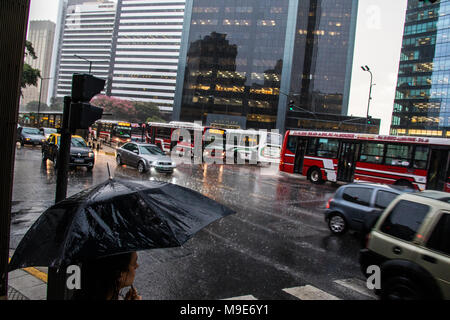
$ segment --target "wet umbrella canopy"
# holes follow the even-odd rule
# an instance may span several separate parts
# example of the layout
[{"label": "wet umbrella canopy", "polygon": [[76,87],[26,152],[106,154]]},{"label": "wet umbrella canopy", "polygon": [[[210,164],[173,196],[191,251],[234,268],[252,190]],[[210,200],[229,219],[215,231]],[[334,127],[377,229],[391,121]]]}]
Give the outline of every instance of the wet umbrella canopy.
[{"label": "wet umbrella canopy", "polygon": [[18,246],[9,265],[9,270],[33,266],[64,267],[88,259],[126,252],[160,248],[176,247],[182,245],[197,232],[209,224],[234,212],[230,209],[192,190],[173,184],[151,181],[140,183],[115,179],[111,179],[95,187],[88,189],[54,205],[43,213],[26,234]]}]

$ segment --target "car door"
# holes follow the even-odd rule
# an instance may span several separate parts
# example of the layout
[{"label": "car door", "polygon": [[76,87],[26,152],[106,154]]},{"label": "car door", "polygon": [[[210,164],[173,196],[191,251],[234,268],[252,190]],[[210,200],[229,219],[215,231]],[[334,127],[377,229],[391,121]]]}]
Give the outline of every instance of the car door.
[{"label": "car door", "polygon": [[132,144],[128,143],[117,149],[121,158],[121,162],[126,165],[130,163],[130,154],[131,150],[130,151],[131,145]]},{"label": "car door", "polygon": [[350,186],[344,189],[342,196],[345,201],[345,207],[344,209],[347,221],[349,224],[351,229],[358,230],[362,230],[364,223],[364,217],[373,210],[372,204],[372,200],[374,189],[370,187],[356,186]]},{"label": "car door", "polygon": [[129,160],[129,164],[134,167],[137,167],[137,165],[139,158],[139,149],[137,145],[135,144],[130,144]]},{"label": "car door", "polygon": [[366,227],[372,228],[382,213],[389,205],[399,194],[395,192],[390,191],[381,189],[375,189],[375,195],[374,206],[371,211],[367,213],[365,217],[363,217],[364,223]]},{"label": "car door", "polygon": [[434,220],[435,224],[430,227],[430,232],[423,237],[426,239],[426,244],[420,246],[416,256],[414,260],[421,266],[432,274],[441,289],[445,299],[450,299],[450,212],[441,211]]}]

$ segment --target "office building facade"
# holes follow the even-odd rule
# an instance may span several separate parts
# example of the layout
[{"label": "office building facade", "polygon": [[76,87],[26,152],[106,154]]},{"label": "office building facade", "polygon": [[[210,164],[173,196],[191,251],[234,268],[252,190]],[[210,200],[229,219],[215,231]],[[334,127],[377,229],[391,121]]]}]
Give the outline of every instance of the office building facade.
[{"label": "office building facade", "polygon": [[[201,120],[206,124],[218,124],[244,128],[287,129],[301,127],[302,121],[313,128],[322,122],[325,130],[336,127],[337,123],[346,117],[352,65],[354,39],[358,0],[311,0],[307,1],[291,0],[231,0],[227,1],[209,0],[187,0],[173,117],[174,120],[190,121]],[[334,123],[325,116],[333,114],[341,120]],[[291,99],[296,107],[291,111],[288,106]]]},{"label": "office building facade", "polygon": [[44,104],[47,100],[49,84],[49,79],[52,57],[53,45],[55,33],[55,23],[48,21],[30,21],[27,36],[27,40],[32,43],[37,59],[33,59],[32,57],[28,56],[25,61],[32,67],[40,70],[41,76],[42,79],[39,79],[36,86],[30,86],[22,91],[23,95],[21,99],[21,106],[26,106],[29,102],[36,101],[42,101]]},{"label": "office building facade", "polygon": [[391,127],[391,134],[400,135],[431,136],[450,137],[450,86],[449,82],[450,72],[450,1],[443,0],[432,3],[427,1],[409,0],[407,7],[398,77]]},{"label": "office building facade", "polygon": [[89,73],[90,70],[93,75],[109,80],[111,78],[110,69],[111,55],[116,13],[116,3],[111,1],[86,2],[76,1],[68,1],[62,9],[63,17],[60,22],[62,31],[60,35],[58,56],[56,66],[54,69],[54,82],[52,96],[63,97],[71,94],[72,77],[73,73]]},{"label": "office building facade", "polygon": [[179,52],[182,32],[185,4],[185,0],[144,0],[138,1],[118,0],[118,14],[115,37],[116,41],[111,64],[113,78],[108,89],[108,95],[126,99],[152,102],[158,105],[162,112],[172,112],[177,73]]}]

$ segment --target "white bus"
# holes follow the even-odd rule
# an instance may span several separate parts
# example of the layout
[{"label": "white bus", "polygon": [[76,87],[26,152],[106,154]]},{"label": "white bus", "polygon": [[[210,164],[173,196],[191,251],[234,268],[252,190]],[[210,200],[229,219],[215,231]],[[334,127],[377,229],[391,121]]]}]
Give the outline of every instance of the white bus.
[{"label": "white bus", "polygon": [[282,144],[282,137],[279,133],[275,133],[265,130],[259,130],[225,129],[225,151],[227,155],[233,154],[235,162],[239,162],[239,159],[256,163],[280,163],[280,155]]}]

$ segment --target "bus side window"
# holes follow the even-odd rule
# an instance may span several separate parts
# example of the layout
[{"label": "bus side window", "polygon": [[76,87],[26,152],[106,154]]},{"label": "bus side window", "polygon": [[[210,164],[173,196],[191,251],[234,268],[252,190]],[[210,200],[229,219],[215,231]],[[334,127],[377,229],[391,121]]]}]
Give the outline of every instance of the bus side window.
[{"label": "bus side window", "polygon": [[429,148],[426,146],[416,146],[415,148],[413,166],[416,169],[426,169],[427,165],[428,156],[429,152]]},{"label": "bus side window", "polygon": [[287,146],[287,150],[295,154],[296,152],[297,137],[293,136],[289,136],[288,139]]},{"label": "bus side window", "polygon": [[311,156],[316,156],[316,153],[318,140],[317,138],[313,138],[308,141],[307,151],[306,149],[306,155]]},{"label": "bus side window", "polygon": [[410,165],[412,156],[412,146],[408,145],[403,145],[389,144],[387,145],[386,158],[386,163],[387,165],[391,165],[407,167]]}]

